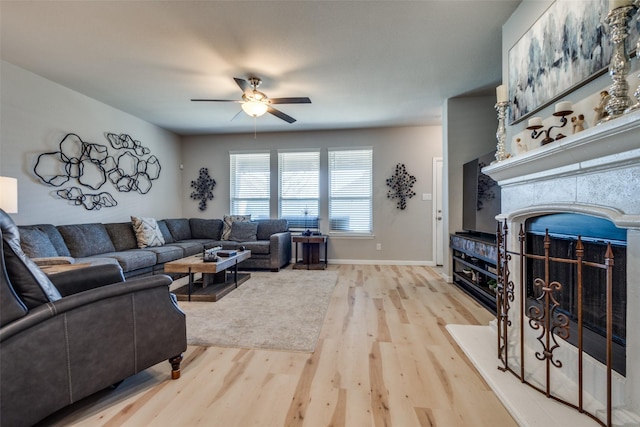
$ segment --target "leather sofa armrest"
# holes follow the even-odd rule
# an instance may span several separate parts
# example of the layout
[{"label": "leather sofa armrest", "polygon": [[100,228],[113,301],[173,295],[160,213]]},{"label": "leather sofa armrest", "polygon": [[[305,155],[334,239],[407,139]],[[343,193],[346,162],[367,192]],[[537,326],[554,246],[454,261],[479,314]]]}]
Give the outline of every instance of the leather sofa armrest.
[{"label": "leather sofa armrest", "polygon": [[[11,323],[0,328],[0,343],[6,340],[22,331],[32,327],[53,317],[83,306],[100,303],[100,301],[110,298],[154,288],[166,288],[167,293],[172,280],[169,276],[163,275],[157,275],[148,277],[115,283],[67,296],[53,302],[41,305],[29,311],[27,315]],[[175,304],[172,299],[170,303]]]},{"label": "leather sofa armrest", "polygon": [[113,264],[90,266],[82,268],[69,270],[50,275],[49,278],[63,297],[92,289],[119,282],[124,282],[125,280],[121,267]]},{"label": "leather sofa armrest", "polygon": [[172,281],[171,277],[164,275],[156,275],[147,277],[135,279],[115,283],[71,295],[49,304],[54,306],[56,315],[76,308],[83,305],[88,305],[100,300],[127,294],[133,293],[152,288],[164,287],[168,288]]}]

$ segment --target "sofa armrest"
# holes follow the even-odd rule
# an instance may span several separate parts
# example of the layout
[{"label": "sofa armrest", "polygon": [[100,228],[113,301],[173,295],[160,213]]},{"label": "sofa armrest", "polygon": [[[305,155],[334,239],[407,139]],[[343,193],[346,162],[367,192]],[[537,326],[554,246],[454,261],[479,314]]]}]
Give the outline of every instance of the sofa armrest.
[{"label": "sofa armrest", "polygon": [[[116,297],[141,291],[148,289],[157,288],[165,289],[168,294],[168,288],[172,281],[171,278],[165,275],[157,275],[133,280],[126,282],[123,281],[106,285],[99,288],[91,289],[64,297],[54,302],[43,304],[29,311],[27,315],[11,323],[0,328],[0,343],[6,340],[24,330],[28,329],[53,317],[78,308],[100,302],[109,298]],[[175,305],[174,299],[167,296],[171,301]]]},{"label": "sofa armrest", "polygon": [[270,236],[270,267],[272,271],[279,271],[280,267],[289,263],[291,258],[291,233],[288,231],[285,232],[275,233]]},{"label": "sofa armrest", "polygon": [[82,268],[69,270],[50,275],[49,278],[63,297],[107,285],[119,282],[124,282],[125,280],[121,267],[111,264],[90,266]]}]

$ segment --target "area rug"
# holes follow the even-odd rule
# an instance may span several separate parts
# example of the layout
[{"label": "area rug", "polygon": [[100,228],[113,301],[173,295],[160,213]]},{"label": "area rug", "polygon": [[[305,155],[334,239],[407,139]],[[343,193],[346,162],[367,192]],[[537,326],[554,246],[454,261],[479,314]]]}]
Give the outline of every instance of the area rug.
[{"label": "area rug", "polygon": [[198,345],[311,352],[314,350],[338,276],[336,271],[282,270],[278,272],[252,272],[250,279],[217,302],[192,302],[180,301],[179,305],[187,315],[187,336],[189,344]]}]

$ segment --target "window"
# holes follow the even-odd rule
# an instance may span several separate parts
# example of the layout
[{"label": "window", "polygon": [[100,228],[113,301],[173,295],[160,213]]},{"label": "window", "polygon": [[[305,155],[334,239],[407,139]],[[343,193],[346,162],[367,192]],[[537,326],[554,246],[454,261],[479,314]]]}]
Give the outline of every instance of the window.
[{"label": "window", "polygon": [[320,151],[301,151],[296,152],[280,151],[278,155],[279,173],[279,217],[288,219],[290,228],[317,228],[317,219],[319,215],[319,191]]},{"label": "window", "polygon": [[270,218],[270,152],[265,152],[241,153],[230,153],[230,210],[232,215],[244,215],[251,214],[253,218]]},{"label": "window", "polygon": [[328,153],[329,171],[329,231],[372,234],[372,148],[363,148],[361,149],[330,149]]}]

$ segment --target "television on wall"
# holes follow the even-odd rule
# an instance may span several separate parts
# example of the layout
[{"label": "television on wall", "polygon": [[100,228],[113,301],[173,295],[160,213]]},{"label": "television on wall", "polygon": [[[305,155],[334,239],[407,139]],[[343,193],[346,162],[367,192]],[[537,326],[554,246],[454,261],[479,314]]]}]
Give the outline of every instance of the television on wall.
[{"label": "television on wall", "polygon": [[463,230],[471,232],[482,233],[495,235],[497,226],[495,216],[501,212],[501,190],[497,182],[487,175],[482,173],[482,168],[489,165],[495,158],[495,151],[486,154],[463,165]]}]

